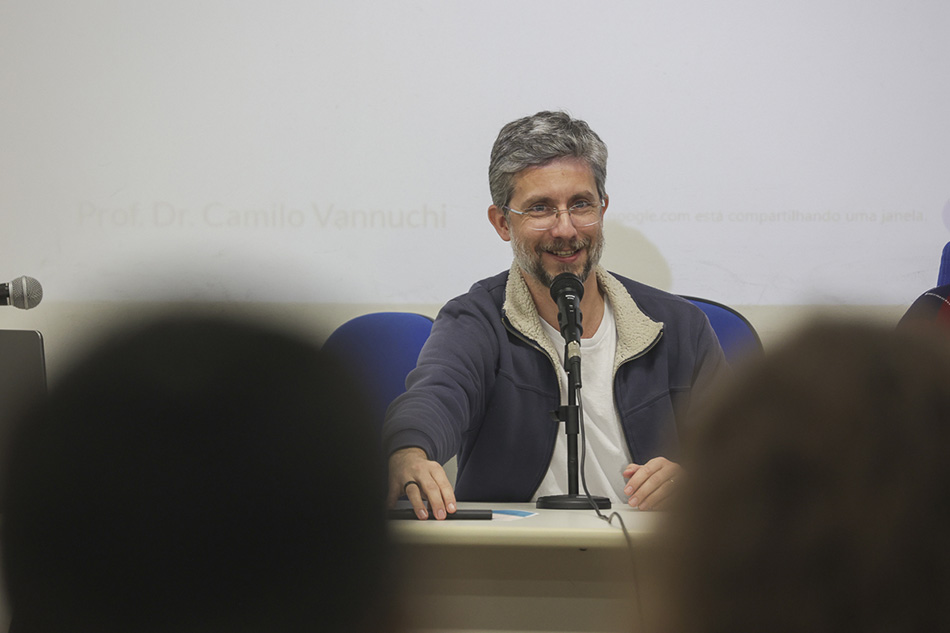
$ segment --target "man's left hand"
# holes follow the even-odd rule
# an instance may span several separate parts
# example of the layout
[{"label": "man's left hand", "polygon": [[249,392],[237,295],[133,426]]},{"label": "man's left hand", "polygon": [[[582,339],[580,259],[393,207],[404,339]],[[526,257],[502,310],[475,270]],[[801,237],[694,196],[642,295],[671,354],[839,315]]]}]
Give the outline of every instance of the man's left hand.
[{"label": "man's left hand", "polygon": [[628,497],[628,505],[641,510],[650,510],[659,509],[667,498],[674,492],[676,485],[676,479],[683,475],[683,469],[677,464],[663,457],[655,457],[643,465],[631,464],[623,470],[623,476],[627,482],[624,491]]}]

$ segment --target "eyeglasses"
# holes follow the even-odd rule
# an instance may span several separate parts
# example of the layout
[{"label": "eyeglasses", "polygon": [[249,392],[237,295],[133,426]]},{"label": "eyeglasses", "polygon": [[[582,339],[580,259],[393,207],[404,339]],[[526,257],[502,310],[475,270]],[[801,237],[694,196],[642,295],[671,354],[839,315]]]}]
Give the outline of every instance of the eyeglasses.
[{"label": "eyeglasses", "polygon": [[596,224],[600,219],[600,212],[603,207],[602,203],[594,203],[587,200],[579,200],[566,209],[560,209],[556,207],[543,204],[536,204],[524,210],[519,210],[503,205],[504,210],[512,212],[523,217],[527,228],[540,231],[552,229],[557,223],[560,213],[568,213],[574,227],[579,228]]}]

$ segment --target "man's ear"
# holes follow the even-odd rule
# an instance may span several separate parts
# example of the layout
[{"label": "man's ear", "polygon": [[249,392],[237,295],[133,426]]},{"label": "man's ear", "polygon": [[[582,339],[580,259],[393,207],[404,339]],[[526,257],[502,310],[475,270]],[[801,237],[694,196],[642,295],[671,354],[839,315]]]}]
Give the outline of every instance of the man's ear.
[{"label": "man's ear", "polygon": [[506,242],[511,240],[510,227],[509,222],[502,208],[492,204],[488,209],[488,216],[491,223],[500,237]]}]

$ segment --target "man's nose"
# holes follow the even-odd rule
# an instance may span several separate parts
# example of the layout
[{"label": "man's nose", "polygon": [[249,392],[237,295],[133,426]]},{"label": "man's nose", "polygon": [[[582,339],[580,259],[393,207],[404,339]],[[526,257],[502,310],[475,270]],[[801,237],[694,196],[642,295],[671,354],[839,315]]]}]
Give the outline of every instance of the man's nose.
[{"label": "man's nose", "polygon": [[550,229],[554,237],[571,238],[577,235],[577,229],[573,224],[573,220],[569,211],[565,210],[560,210],[557,214],[554,226]]}]

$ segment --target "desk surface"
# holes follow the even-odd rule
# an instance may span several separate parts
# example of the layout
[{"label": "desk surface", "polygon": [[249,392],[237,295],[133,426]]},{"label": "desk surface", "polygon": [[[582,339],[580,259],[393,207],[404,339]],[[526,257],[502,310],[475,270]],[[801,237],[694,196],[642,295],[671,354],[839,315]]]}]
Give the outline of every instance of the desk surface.
[{"label": "desk surface", "polygon": [[[537,509],[533,503],[466,503],[459,503],[460,508],[488,508],[494,510],[510,510],[532,512],[532,516],[505,521],[498,515],[492,520],[451,520],[441,521],[395,520],[390,522],[394,539],[399,543],[415,545],[451,545],[588,548],[620,547],[625,545],[624,535],[616,516],[611,525],[599,518],[593,510],[563,510]],[[609,518],[614,512],[619,515],[632,539],[637,539],[652,533],[659,515],[624,506],[601,512]]]},{"label": "desk surface", "polygon": [[[462,502],[460,508],[526,511],[533,515],[515,520],[501,520],[499,514],[492,520],[392,520],[389,524],[401,558],[399,567],[407,577],[402,586],[412,588],[404,598],[411,629],[435,633],[450,632],[547,631],[565,633],[609,633],[635,630],[639,626],[638,603],[631,597],[642,588],[635,581],[634,556],[615,517],[612,525],[598,518],[593,510],[540,510],[532,503],[513,504]],[[624,522],[634,547],[649,546],[650,536],[658,531],[662,514],[638,511],[624,505],[604,512],[607,517],[616,512]]]}]

